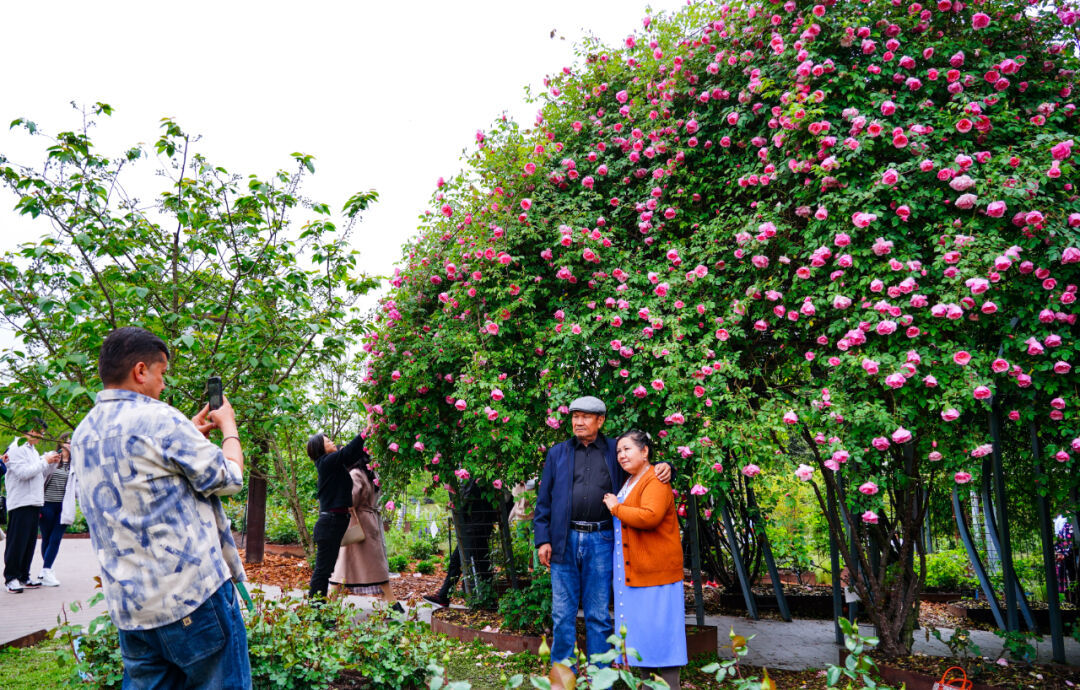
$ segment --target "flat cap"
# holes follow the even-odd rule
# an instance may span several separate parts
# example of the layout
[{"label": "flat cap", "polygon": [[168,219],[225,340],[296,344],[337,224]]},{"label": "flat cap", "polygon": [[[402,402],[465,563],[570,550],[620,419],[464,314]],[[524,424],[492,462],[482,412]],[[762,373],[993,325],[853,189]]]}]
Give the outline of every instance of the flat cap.
[{"label": "flat cap", "polygon": [[584,396],[574,400],[569,407],[569,412],[572,413],[576,411],[593,414],[606,415],[606,406],[603,401],[593,396]]}]

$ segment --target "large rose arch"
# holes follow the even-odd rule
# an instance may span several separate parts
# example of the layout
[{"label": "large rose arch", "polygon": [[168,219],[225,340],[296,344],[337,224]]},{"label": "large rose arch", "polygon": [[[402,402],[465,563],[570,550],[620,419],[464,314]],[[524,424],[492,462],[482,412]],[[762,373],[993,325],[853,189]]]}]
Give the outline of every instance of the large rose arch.
[{"label": "large rose arch", "polygon": [[[968,4],[936,3],[787,2],[690,7],[674,17],[650,18],[618,48],[585,43],[578,64],[550,77],[532,128],[501,119],[482,132],[462,174],[439,184],[432,209],[405,253],[365,348],[369,358],[365,395],[371,414],[371,446],[391,472],[430,472],[451,485],[470,474],[496,483],[537,475],[545,447],[566,437],[566,403],[585,391],[609,401],[609,431],[638,426],[660,435],[663,455],[679,467],[680,489],[710,498],[731,486],[732,473],[785,472],[814,483],[851,569],[861,563],[868,576],[855,582],[888,654],[906,653],[920,584],[921,528],[928,496],[977,474],[991,443],[985,419],[993,404],[1018,435],[1036,420],[1059,495],[1074,486],[1080,445],[1076,361],[1076,291],[1080,276],[1080,206],[1075,188],[1076,13],[1008,0]],[[854,525],[855,556],[849,555],[842,518]],[[842,496],[837,513],[824,501],[825,487]],[[810,454],[790,460],[794,437]]]}]

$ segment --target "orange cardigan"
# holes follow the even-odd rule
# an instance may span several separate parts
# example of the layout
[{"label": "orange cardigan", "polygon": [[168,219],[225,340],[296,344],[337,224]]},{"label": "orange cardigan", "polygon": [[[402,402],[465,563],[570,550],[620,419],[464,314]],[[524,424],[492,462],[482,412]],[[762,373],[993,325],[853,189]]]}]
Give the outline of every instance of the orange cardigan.
[{"label": "orange cardigan", "polygon": [[683,554],[675,505],[671,487],[662,483],[656,476],[651,466],[633,488],[622,503],[615,506],[611,513],[622,522],[622,543],[625,566],[626,584],[633,587],[655,586],[683,581]]}]

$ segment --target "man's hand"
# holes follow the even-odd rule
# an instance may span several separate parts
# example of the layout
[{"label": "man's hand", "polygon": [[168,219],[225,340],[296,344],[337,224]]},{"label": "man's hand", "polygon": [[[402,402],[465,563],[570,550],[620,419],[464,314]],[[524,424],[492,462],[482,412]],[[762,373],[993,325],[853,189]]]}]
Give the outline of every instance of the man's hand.
[{"label": "man's hand", "polygon": [[550,543],[541,545],[538,549],[538,556],[541,564],[546,567],[550,567],[551,551],[551,547]]},{"label": "man's hand", "polygon": [[654,465],[654,471],[658,480],[665,484],[670,484],[672,472],[670,464],[663,462]]},{"label": "man's hand", "polygon": [[56,464],[60,461],[61,457],[60,453],[55,451],[51,451],[53,452],[46,453],[43,457],[46,463],[51,464]]},{"label": "man's hand", "polygon": [[225,436],[237,434],[234,410],[228,400],[223,397],[222,407],[211,411],[208,405],[204,406],[200,412],[193,417],[191,421],[204,436],[209,437],[210,430],[220,429]]}]

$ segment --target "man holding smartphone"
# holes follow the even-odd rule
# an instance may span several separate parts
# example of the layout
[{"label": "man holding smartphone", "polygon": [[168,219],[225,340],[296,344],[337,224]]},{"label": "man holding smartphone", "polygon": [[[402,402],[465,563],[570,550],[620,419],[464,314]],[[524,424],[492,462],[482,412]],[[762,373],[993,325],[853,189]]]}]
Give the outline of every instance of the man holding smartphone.
[{"label": "man holding smartphone", "polygon": [[[206,688],[250,688],[251,678],[246,635],[233,582],[247,579],[219,498],[239,492],[243,485],[243,456],[232,406],[222,396],[218,410],[207,405],[191,420],[160,400],[169,364],[169,349],[159,337],[141,328],[125,327],[108,334],[100,350],[99,372],[104,388],[97,396],[96,405],[78,426],[71,439],[72,468],[79,478],[82,507],[102,573],[102,586],[111,617],[119,629],[125,688],[191,687]],[[215,427],[224,434],[220,448],[206,438]]]}]

